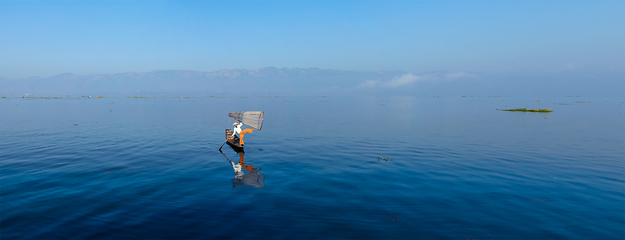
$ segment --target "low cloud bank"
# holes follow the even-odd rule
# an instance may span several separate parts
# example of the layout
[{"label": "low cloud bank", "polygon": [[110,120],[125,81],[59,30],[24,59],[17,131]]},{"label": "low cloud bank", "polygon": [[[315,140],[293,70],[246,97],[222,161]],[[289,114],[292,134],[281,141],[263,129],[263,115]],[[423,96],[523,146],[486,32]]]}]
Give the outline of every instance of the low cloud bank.
[{"label": "low cloud bank", "polygon": [[411,73],[407,73],[396,77],[388,81],[383,81],[367,80],[360,82],[356,87],[361,89],[365,88],[374,88],[378,87],[393,88],[405,87],[413,84],[419,81],[427,81],[448,80],[452,80],[472,77],[476,76],[476,74],[465,72],[431,72],[418,75],[415,75]]},{"label": "low cloud bank", "polygon": [[418,76],[416,76],[410,73],[409,73],[401,76],[386,83],[385,84],[386,86],[391,87],[398,87],[413,83],[420,79],[420,77]]}]

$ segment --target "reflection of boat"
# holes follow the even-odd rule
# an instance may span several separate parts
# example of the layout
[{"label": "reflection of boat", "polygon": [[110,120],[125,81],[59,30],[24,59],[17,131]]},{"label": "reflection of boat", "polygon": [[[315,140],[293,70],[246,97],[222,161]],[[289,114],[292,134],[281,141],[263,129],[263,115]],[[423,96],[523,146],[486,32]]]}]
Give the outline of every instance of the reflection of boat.
[{"label": "reflection of boat", "polygon": [[260,171],[261,169],[257,167],[255,168],[250,164],[243,162],[244,156],[244,151],[237,151],[237,149],[233,147],[233,148],[239,155],[239,159],[238,163],[229,160],[227,156],[220,150],[220,151],[226,158],[233,168],[235,173],[235,179],[230,179],[233,187],[247,186],[260,187],[264,187],[264,181],[265,177]]}]

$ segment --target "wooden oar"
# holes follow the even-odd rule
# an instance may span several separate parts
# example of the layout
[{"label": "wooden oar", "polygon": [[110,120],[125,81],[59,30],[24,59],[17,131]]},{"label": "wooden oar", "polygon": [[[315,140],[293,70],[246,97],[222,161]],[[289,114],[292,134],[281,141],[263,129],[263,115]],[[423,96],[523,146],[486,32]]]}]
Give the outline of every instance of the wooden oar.
[{"label": "wooden oar", "polygon": [[224,146],[222,145],[226,145],[225,144],[227,141],[228,140],[224,141],[224,143],[220,146],[219,151],[221,151],[221,148]]}]

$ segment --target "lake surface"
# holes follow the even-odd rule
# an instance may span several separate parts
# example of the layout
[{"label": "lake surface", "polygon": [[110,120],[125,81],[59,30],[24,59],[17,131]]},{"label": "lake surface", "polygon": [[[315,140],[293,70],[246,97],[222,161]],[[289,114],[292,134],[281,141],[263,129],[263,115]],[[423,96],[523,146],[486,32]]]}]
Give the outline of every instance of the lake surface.
[{"label": "lake surface", "polygon": [[[432,238],[461,239],[558,239],[624,239],[625,232],[625,97],[577,96],[562,97],[536,96],[511,97],[473,96],[320,96],[312,97],[258,96],[254,97],[166,96],[135,98],[124,96],[83,97],[63,95],[61,99],[6,96],[0,100],[0,238],[7,239],[248,239],[258,238],[321,239],[351,238],[364,239],[409,239]],[[218,151],[225,139],[223,129],[233,127],[228,112],[260,109],[266,113],[263,129],[245,136],[245,154],[239,154],[227,145]],[[504,108],[551,108],[552,113],[508,112],[495,110]]]}]

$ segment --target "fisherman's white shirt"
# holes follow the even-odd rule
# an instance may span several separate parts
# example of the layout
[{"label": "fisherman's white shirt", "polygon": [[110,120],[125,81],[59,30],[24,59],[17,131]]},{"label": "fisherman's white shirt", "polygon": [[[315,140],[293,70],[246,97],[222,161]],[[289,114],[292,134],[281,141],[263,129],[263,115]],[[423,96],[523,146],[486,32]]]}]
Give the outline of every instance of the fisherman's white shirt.
[{"label": "fisherman's white shirt", "polygon": [[235,136],[235,134],[239,134],[242,130],[241,128],[243,124],[244,123],[237,123],[239,124],[235,125],[234,130],[232,136]]}]

